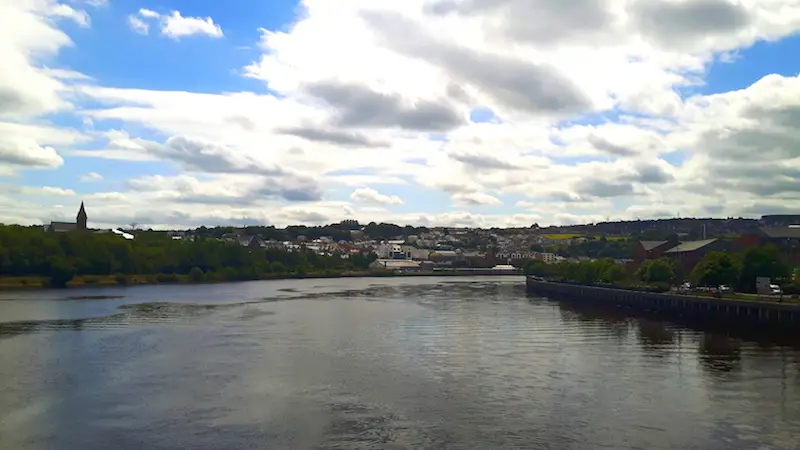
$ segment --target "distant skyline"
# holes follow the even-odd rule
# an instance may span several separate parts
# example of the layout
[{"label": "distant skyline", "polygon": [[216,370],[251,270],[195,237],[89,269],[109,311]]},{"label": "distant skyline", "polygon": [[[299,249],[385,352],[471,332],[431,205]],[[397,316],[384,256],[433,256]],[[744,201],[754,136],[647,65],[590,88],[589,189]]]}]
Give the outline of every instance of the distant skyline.
[{"label": "distant skyline", "polygon": [[331,0],[222,2],[214,0],[0,0],[0,194],[0,222],[31,224],[73,219],[77,206],[85,201],[91,227],[112,227],[135,223],[152,228],[192,228],[204,225],[319,225],[348,219],[428,226],[525,227],[673,217],[753,217],[800,212],[800,39],[800,0]]}]

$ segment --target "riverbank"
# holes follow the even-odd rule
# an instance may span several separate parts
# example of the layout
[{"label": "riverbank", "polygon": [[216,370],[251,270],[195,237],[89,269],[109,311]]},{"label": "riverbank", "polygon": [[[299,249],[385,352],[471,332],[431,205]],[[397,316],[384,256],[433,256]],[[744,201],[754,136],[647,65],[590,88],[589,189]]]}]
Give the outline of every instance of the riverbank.
[{"label": "riverbank", "polygon": [[[414,277],[515,276],[522,276],[521,271],[504,271],[488,269],[482,270],[473,270],[446,269],[442,270],[398,272],[400,271],[355,271],[332,273],[284,274],[274,274],[253,279],[227,279],[210,277],[202,280],[193,280],[189,275],[175,274],[108,275],[102,276],[91,275],[83,276],[77,276],[67,283],[66,288],[75,288],[146,285],[197,284],[227,283],[241,281],[332,278],[358,278]],[[50,279],[46,277],[27,276],[29,277],[0,277],[0,290],[22,290],[51,288]]]},{"label": "riverbank", "polygon": [[800,304],[783,302],[770,299],[755,299],[745,300],[738,298],[719,298],[669,293],[640,292],[615,288],[545,281],[529,276],[526,280],[526,292],[546,297],[561,298],[612,305],[638,310],[704,318],[716,318],[723,317],[752,322],[786,325],[796,328],[800,326]]}]

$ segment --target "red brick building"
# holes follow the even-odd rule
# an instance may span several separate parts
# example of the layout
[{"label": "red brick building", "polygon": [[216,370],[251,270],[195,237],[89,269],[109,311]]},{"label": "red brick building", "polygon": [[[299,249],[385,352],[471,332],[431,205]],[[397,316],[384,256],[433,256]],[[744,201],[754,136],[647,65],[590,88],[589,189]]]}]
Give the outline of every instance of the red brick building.
[{"label": "red brick building", "polygon": [[660,241],[640,241],[636,247],[634,257],[634,261],[638,264],[649,259],[657,259],[663,256],[664,252],[680,244],[677,239],[673,239]]},{"label": "red brick building", "polygon": [[769,244],[773,244],[777,246],[788,261],[794,264],[800,264],[800,227],[761,227],[756,232],[743,235],[736,241],[737,245],[742,249]]},{"label": "red brick building", "polygon": [[708,239],[704,240],[684,242],[676,246],[665,251],[663,256],[677,260],[679,269],[685,274],[692,270],[697,263],[708,253],[718,251],[727,251],[730,247],[729,242],[718,239]]},{"label": "red brick building", "polygon": [[676,239],[665,241],[640,241],[635,253],[635,260],[638,265],[645,260],[652,259],[656,259],[664,257],[676,260],[679,270],[686,275],[707,253],[715,251],[726,251],[730,247],[728,242],[718,239],[710,239],[695,241],[678,242]]}]

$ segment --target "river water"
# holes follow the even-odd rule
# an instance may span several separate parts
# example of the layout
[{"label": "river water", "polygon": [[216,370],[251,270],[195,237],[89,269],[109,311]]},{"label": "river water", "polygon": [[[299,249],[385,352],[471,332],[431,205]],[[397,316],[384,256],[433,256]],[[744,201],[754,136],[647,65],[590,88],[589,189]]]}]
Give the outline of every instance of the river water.
[{"label": "river water", "polygon": [[299,280],[192,286],[157,286],[0,294],[0,449],[542,449],[800,449],[800,346],[756,335],[746,337],[676,325],[662,320],[526,296],[522,277],[478,277],[474,278],[422,278]]}]

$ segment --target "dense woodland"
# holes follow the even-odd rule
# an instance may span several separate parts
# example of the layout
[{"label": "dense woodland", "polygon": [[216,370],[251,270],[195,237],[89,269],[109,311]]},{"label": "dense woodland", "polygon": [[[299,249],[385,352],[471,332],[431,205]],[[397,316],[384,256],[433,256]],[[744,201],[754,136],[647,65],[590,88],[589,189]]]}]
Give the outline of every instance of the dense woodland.
[{"label": "dense woodland", "polygon": [[791,269],[776,246],[768,245],[761,247],[753,248],[741,253],[715,252],[708,253],[688,272],[673,260],[666,258],[645,261],[634,273],[630,274],[612,259],[607,258],[584,262],[566,262],[548,265],[538,261],[530,261],[526,267],[526,274],[573,282],[588,284],[612,284],[631,287],[644,290],[663,291],[669,290],[670,286],[687,280],[696,285],[714,287],[721,285],[729,285],[741,292],[755,293],[756,289],[756,277],[767,277],[782,285],[787,293],[796,293],[799,287],[791,281]]},{"label": "dense woodland", "polygon": [[53,286],[63,286],[75,276],[92,276],[119,275],[122,283],[125,275],[142,274],[155,274],[163,281],[174,280],[177,275],[188,275],[194,282],[206,279],[225,280],[256,279],[282,275],[332,274],[365,269],[375,259],[375,255],[355,255],[345,259],[340,256],[323,256],[310,251],[287,251],[275,249],[253,249],[221,242],[215,239],[201,237],[195,241],[173,240],[167,233],[153,232],[139,232],[134,240],[127,240],[115,234],[75,233],[44,233],[40,227],[0,226],[0,276],[42,276],[50,278]]}]

